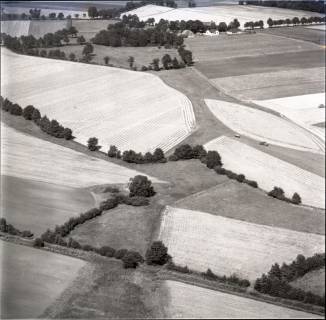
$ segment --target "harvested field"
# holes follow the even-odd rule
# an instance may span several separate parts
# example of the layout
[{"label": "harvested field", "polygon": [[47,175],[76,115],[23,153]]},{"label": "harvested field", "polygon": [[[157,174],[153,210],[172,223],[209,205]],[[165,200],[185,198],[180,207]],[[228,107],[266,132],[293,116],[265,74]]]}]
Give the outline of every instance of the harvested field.
[{"label": "harvested field", "polygon": [[[260,101],[253,101],[257,104],[262,106],[273,110],[278,112],[304,128],[314,134],[321,142],[325,143],[325,129],[314,126],[314,125],[320,123],[325,119],[325,93],[320,93],[316,94],[293,96],[283,98],[266,100]],[[319,108],[320,105],[324,105],[324,108]]]},{"label": "harvested field", "polygon": [[268,271],[273,263],[278,262],[279,264],[291,262],[299,253],[308,256],[325,250],[325,240],[324,236],[255,224],[213,215],[203,212],[167,207],[162,217],[161,227],[159,237],[168,248],[169,252],[176,264],[185,265],[192,269],[199,271],[205,271],[209,268],[218,275],[230,275],[235,273],[241,277],[246,278],[252,281],[263,273]]},{"label": "harvested field", "polygon": [[326,25],[318,25],[316,26],[309,26],[306,28],[312,29],[324,31],[326,31]]},{"label": "harvested field", "polygon": [[[190,48],[193,53],[195,61],[204,62],[223,60],[228,61],[235,58],[242,57],[255,57],[264,55],[268,55],[314,51],[320,50],[321,54],[323,51],[319,45],[294,39],[289,39],[284,37],[280,37],[265,33],[257,33],[255,34],[241,34],[231,37],[226,35],[222,35],[217,37],[197,37],[186,39],[186,45]],[[219,76],[218,73],[214,78]]]},{"label": "harvested field", "polygon": [[[106,161],[91,157],[79,152],[33,137],[23,134],[1,123],[1,141],[2,145],[1,160],[1,174],[20,178],[73,187],[83,187],[111,183],[126,183],[139,172]],[[153,182],[158,181],[151,178]]]},{"label": "harvested field", "polygon": [[263,111],[241,105],[220,100],[216,100],[206,99],[205,102],[213,114],[228,127],[232,130],[238,133],[249,137],[258,141],[266,141],[275,145],[279,145],[284,147],[313,152],[317,152],[321,153],[323,150],[315,143],[310,133],[300,127],[286,120]]},{"label": "harvested field", "polygon": [[169,295],[169,302],[165,308],[169,318],[187,318],[202,319],[220,318],[233,319],[237,318],[256,319],[274,319],[323,318],[318,316],[304,312],[294,310],[238,296],[208,289],[175,281],[168,280],[163,283],[163,287],[167,288]]},{"label": "harvested field", "polygon": [[61,293],[72,281],[76,276],[80,268],[86,265],[84,261],[69,257],[14,244],[6,242],[0,241],[0,252],[2,264],[1,299],[1,318],[37,318]]},{"label": "harvested field", "polygon": [[228,137],[222,136],[206,144],[205,147],[208,150],[217,150],[221,155],[223,164],[226,168],[239,174],[241,173],[245,175],[247,179],[256,180],[260,188],[268,192],[275,186],[283,188],[284,192],[287,197],[291,197],[295,191],[301,196],[303,204],[325,209],[325,180],[321,177],[267,154],[233,139]]},{"label": "harvested field", "polygon": [[[270,72],[256,73],[237,76],[232,76],[217,78],[211,80],[217,88],[222,90],[226,93],[242,100],[253,100],[274,99],[286,97],[294,95],[311,94],[316,94],[324,91],[325,81],[325,69],[322,67],[315,67],[317,68],[298,69],[294,69],[275,71]],[[211,69],[212,75],[214,74],[214,69]],[[205,65],[206,69],[210,65]],[[274,68],[272,69],[276,70],[279,68]]]},{"label": "harvested field", "polygon": [[[309,28],[301,26],[296,26],[295,28],[291,27],[271,28],[265,29],[261,32],[272,34],[289,38],[293,39],[297,39],[310,42],[313,42],[320,45],[324,45],[325,43],[325,34],[322,30],[318,30],[314,28]],[[321,26],[312,26],[318,28]]]},{"label": "harvested field", "polygon": [[182,199],[173,204],[176,207],[190,210],[207,212],[216,215],[248,222],[265,225],[273,227],[283,228],[301,232],[320,234],[325,235],[325,211],[320,209],[314,209],[291,205],[273,198],[269,197],[259,189],[254,189],[248,185],[239,183],[228,179],[226,182],[208,189],[189,196]]},{"label": "harvested field", "polygon": [[[158,147],[166,151],[184,140],[195,129],[195,120],[191,103],[188,98],[176,90],[167,86],[157,77],[151,74],[123,70],[93,65],[25,56],[21,56],[2,49],[2,87],[3,95],[23,106],[31,104],[39,108],[41,113],[56,119],[63,125],[71,128],[78,142],[86,144],[89,137],[97,137],[104,150],[108,150],[109,146],[113,144],[123,150],[132,149],[136,151],[152,151]],[[12,90],[19,85],[20,91]],[[15,78],[9,75],[15,73]]]},{"label": "harvested field", "polygon": [[76,189],[55,184],[35,181],[7,176],[1,175],[1,216],[7,219],[7,222],[12,224],[20,230],[31,230],[35,235],[39,235],[47,230],[65,222],[72,216],[79,214],[95,206],[94,200],[91,194],[87,190],[81,189]]},{"label": "harvested field", "polygon": [[[109,65],[116,67],[120,67],[130,69],[128,58],[131,56],[133,56],[135,60],[133,66],[137,68],[138,71],[140,71],[142,66],[148,67],[155,57],[160,60],[160,67],[162,67],[161,59],[165,54],[169,54],[173,60],[175,56],[179,61],[181,60],[178,54],[176,49],[166,49],[163,47],[160,48],[151,46],[145,47],[113,47],[98,45],[93,45],[94,49],[94,52],[92,61],[98,64],[105,65],[104,61],[104,57],[108,56],[110,58]],[[70,53],[74,53],[76,55],[77,59],[82,58],[82,53],[84,46],[67,45],[69,46],[57,47],[53,49],[59,49],[65,53],[68,58]]]},{"label": "harvested field", "polygon": [[32,35],[37,38],[42,37],[48,33],[53,33],[64,28],[68,28],[69,24],[67,20],[48,20],[44,21],[30,20],[7,20],[5,21],[1,21],[1,32],[9,35],[14,37],[18,37],[23,36]]},{"label": "harvested field", "polygon": [[292,282],[291,285],[295,287],[300,288],[305,291],[310,291],[315,294],[322,296],[325,294],[325,267],[322,268],[317,270],[314,270],[306,274],[302,277]]},{"label": "harvested field", "polygon": [[[200,20],[204,22],[209,22],[213,21],[217,23],[222,22],[226,22],[227,24],[235,18],[239,20],[242,28],[244,23],[248,21],[264,20],[265,25],[268,18],[279,19],[292,18],[296,16],[301,17],[307,17],[312,16],[310,12],[294,10],[266,7],[248,6],[234,5],[216,6],[172,9],[170,8],[151,5],[148,5],[134,10],[129,11],[122,14],[137,14],[140,20],[146,20],[149,18],[154,18],[157,23],[160,19],[171,20]],[[313,15],[322,16],[316,13]]]}]

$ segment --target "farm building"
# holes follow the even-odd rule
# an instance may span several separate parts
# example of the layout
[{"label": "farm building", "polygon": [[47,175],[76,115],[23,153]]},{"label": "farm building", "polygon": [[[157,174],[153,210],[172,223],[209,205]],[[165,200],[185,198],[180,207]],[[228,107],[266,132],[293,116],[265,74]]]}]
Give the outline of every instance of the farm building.
[{"label": "farm building", "polygon": [[212,32],[208,30],[203,34],[206,36],[218,36],[219,35],[219,31],[217,30],[216,30]]}]

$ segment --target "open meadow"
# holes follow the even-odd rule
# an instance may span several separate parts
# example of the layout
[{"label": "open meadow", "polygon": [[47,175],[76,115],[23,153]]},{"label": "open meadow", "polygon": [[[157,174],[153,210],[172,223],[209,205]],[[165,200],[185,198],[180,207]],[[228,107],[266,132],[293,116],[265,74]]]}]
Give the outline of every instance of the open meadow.
[{"label": "open meadow", "polygon": [[[31,104],[38,108],[41,113],[57,120],[63,125],[72,129],[77,141],[85,145],[90,137],[97,137],[104,150],[108,149],[110,145],[116,145],[120,150],[151,151],[158,147],[166,151],[184,140],[195,128],[195,119],[191,103],[188,98],[176,90],[169,87],[157,77],[150,74],[94,65],[17,55],[3,48],[1,52],[2,60],[1,76],[4,80],[1,84],[3,95],[23,106]],[[12,89],[19,86],[19,91]],[[15,78],[9,75],[15,73]]]},{"label": "open meadow", "polygon": [[207,212],[216,215],[248,222],[303,232],[325,235],[325,211],[321,209],[315,209],[299,206],[291,205],[268,196],[262,191],[241,183],[234,181],[228,179],[226,182],[181,199],[173,204],[176,207],[190,210]]},{"label": "open meadow", "polygon": [[79,270],[85,265],[84,261],[58,254],[39,250],[2,241],[0,241],[1,275],[1,319],[36,318],[50,305],[73,280],[77,275]]},{"label": "open meadow", "polygon": [[248,179],[257,181],[259,188],[268,192],[272,190],[275,186],[284,189],[285,196],[290,197],[296,192],[301,196],[303,204],[319,208],[325,208],[325,181],[322,177],[302,169],[298,167],[274,157],[236,140],[225,136],[220,137],[211,141],[204,146],[208,150],[217,150],[220,154],[225,168],[233,171],[239,174],[244,174]]},{"label": "open meadow", "polygon": [[276,145],[305,151],[322,153],[324,151],[322,147],[313,140],[315,138],[310,133],[295,124],[282,118],[263,111],[241,105],[220,100],[214,100],[206,99],[205,102],[213,114],[221,121],[235,132],[249,137],[258,141],[265,141]]},{"label": "open meadow", "polygon": [[227,318],[234,319],[238,318],[255,319],[278,319],[321,318],[319,316],[278,306],[234,295],[208,289],[176,281],[167,280],[162,284],[168,292],[169,301],[165,309],[169,318],[191,318],[198,319]]},{"label": "open meadow", "polygon": [[1,178],[1,217],[6,218],[7,222],[22,230],[30,230],[35,236],[39,236],[49,228],[54,228],[55,226],[63,223],[71,217],[94,207],[96,202],[89,191],[79,188],[73,188],[66,186],[56,184],[37,181],[2,175]]},{"label": "open meadow", "polygon": [[[152,5],[148,5],[127,12],[120,15],[136,14],[140,20],[146,20],[149,18],[154,18],[157,23],[161,19],[173,21],[178,20],[200,20],[204,22],[209,22],[213,21],[216,23],[224,22],[228,24],[235,18],[239,19],[242,28],[245,22],[252,21],[263,20],[266,25],[267,18],[279,19],[283,19],[297,17],[310,17],[309,12],[297,10],[288,10],[277,8],[244,5],[232,5],[204,7],[184,8],[179,8],[175,9],[171,8]],[[323,16],[317,13],[314,13],[315,16]]]},{"label": "open meadow", "polygon": [[[88,156],[82,153],[39,139],[19,132],[1,123],[1,140],[2,144],[1,161],[1,174],[26,179],[64,186],[75,187],[85,187],[102,184],[128,183],[129,179],[140,173],[139,172],[117,165],[108,161],[101,160],[97,158]],[[155,179],[151,178],[154,183],[158,181]]]},{"label": "open meadow", "polygon": [[271,265],[276,262],[280,264],[292,262],[299,253],[307,256],[311,256],[316,253],[321,253],[325,251],[325,236],[294,231],[286,229],[255,224],[196,211],[167,207],[162,216],[161,228],[159,238],[169,248],[169,252],[175,263],[183,266],[187,265],[191,269],[204,272],[209,268],[216,274],[229,276],[235,273],[239,276],[253,281],[263,273],[269,271]]}]

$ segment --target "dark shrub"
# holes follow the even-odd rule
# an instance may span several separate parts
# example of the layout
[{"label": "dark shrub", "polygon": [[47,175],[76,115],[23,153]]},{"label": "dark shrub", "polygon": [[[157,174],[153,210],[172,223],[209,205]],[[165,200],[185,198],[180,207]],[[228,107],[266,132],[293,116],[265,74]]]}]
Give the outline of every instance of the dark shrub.
[{"label": "dark shrub", "polygon": [[202,276],[208,279],[213,280],[217,280],[218,278],[218,276],[213,273],[209,267],[205,273],[202,273]]},{"label": "dark shrub", "polygon": [[23,109],[23,114],[22,112],[23,117],[27,120],[32,120],[32,115],[35,108],[33,107],[35,106],[29,105]]},{"label": "dark shrub", "polygon": [[86,245],[82,245],[82,247],[81,247],[83,251],[95,251],[97,250],[93,247],[87,244]]},{"label": "dark shrub", "polygon": [[167,269],[176,271],[182,273],[191,273],[191,272],[187,266],[179,266],[175,264],[174,264],[172,260],[170,260],[167,264]]},{"label": "dark shrub", "polygon": [[33,246],[36,247],[44,247],[44,241],[40,238],[36,238],[34,241]]},{"label": "dark shrub", "polygon": [[74,138],[72,134],[72,130],[69,128],[64,128],[62,135],[65,140],[72,140]]},{"label": "dark shrub", "polygon": [[237,174],[231,171],[227,170],[226,172],[226,176],[227,175],[229,179],[236,180],[238,176]]},{"label": "dark shrub", "polygon": [[278,187],[274,187],[274,189],[268,193],[269,196],[282,200],[285,198],[283,189]]},{"label": "dark shrub", "polygon": [[204,145],[195,145],[197,146],[193,147],[193,157],[197,159],[199,159],[203,157],[206,157],[207,155],[207,153],[204,147],[202,146]]},{"label": "dark shrub", "polygon": [[16,115],[18,116],[22,115],[23,110],[22,109],[18,104],[13,104],[10,110],[9,111],[12,115]]},{"label": "dark shrub", "polygon": [[241,183],[244,182],[245,178],[246,177],[242,174],[239,174],[236,179],[237,181]]},{"label": "dark shrub", "polygon": [[216,166],[222,166],[221,158],[218,152],[216,151],[208,151],[206,157],[206,166],[211,169],[212,169]]},{"label": "dark shrub", "polygon": [[7,232],[7,223],[5,218],[0,218],[0,231],[3,232]]},{"label": "dark shrub", "polygon": [[126,254],[128,251],[127,249],[119,249],[118,251],[117,249],[114,255],[114,258],[118,259],[122,259]]},{"label": "dark shrub", "polygon": [[155,195],[155,192],[151,182],[146,176],[140,175],[138,175],[131,179],[129,186],[130,193],[129,196],[132,197],[136,196],[149,197]]},{"label": "dark shrub", "polygon": [[108,246],[104,246],[100,248],[97,251],[100,255],[108,257],[114,257],[116,250]]},{"label": "dark shrub", "polygon": [[149,205],[149,199],[145,197],[137,196],[133,196],[135,197],[127,197],[124,199],[124,203],[128,205],[135,206],[145,206]]},{"label": "dark shrub", "polygon": [[111,145],[108,152],[108,156],[111,157],[117,157],[118,148],[114,145]]},{"label": "dark shrub", "polygon": [[102,211],[110,210],[118,206],[119,202],[119,201],[117,197],[113,197],[101,202],[99,209]]},{"label": "dark shrub", "polygon": [[102,147],[98,145],[98,139],[95,137],[91,137],[93,138],[89,138],[88,143],[88,149],[91,151],[97,151]]},{"label": "dark shrub", "polygon": [[153,160],[156,162],[158,162],[164,159],[165,159],[164,153],[162,149],[158,148],[156,148],[153,154]]},{"label": "dark shrub", "polygon": [[292,203],[297,204],[297,205],[301,203],[301,198],[299,194],[295,192],[292,197]]},{"label": "dark shrub", "polygon": [[218,174],[224,175],[226,174],[226,170],[221,166],[218,166],[214,167],[215,172]]},{"label": "dark shrub", "polygon": [[137,264],[144,262],[144,260],[142,256],[137,252],[133,251],[128,251],[123,257],[122,259],[124,268],[135,268],[139,265]]},{"label": "dark shrub", "polygon": [[178,161],[179,160],[177,156],[174,154],[173,154],[169,156],[168,159],[170,161]]},{"label": "dark shrub", "polygon": [[21,232],[21,236],[25,238],[29,238],[33,237],[33,233],[32,232],[28,230],[25,230]]},{"label": "dark shrub", "polygon": [[72,238],[69,238],[67,245],[67,246],[72,248],[75,249],[80,249],[83,247],[79,244],[80,243]]},{"label": "dark shrub", "polygon": [[250,180],[245,180],[244,182],[250,186],[254,188],[258,188],[258,183],[256,181]]},{"label": "dark shrub", "polygon": [[192,159],[194,156],[193,150],[191,146],[189,144],[185,144],[175,149],[174,154],[178,159],[184,159],[182,160]]},{"label": "dark shrub", "polygon": [[151,247],[147,250],[146,255],[146,260],[147,264],[152,265],[156,265],[154,264],[160,265],[164,265],[171,258],[168,254],[168,248],[160,241],[154,241],[151,245]]},{"label": "dark shrub", "polygon": [[37,123],[41,118],[41,114],[39,110],[36,108],[34,108],[31,118],[33,121]]}]

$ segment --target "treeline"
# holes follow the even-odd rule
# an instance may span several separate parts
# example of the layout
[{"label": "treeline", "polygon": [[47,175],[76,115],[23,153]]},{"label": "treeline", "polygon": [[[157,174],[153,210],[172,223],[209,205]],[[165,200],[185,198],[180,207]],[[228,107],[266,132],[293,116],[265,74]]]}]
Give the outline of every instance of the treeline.
[{"label": "treeline", "polygon": [[299,24],[303,25],[315,23],[325,23],[326,20],[325,17],[319,17],[315,16],[317,17],[307,17],[309,18],[303,17],[300,20],[298,17],[283,19],[274,20],[271,18],[270,17],[267,21],[267,23],[270,28],[274,26],[279,26],[286,25],[288,26],[292,24],[293,25],[299,25]]},{"label": "treeline", "polygon": [[325,5],[324,1],[321,0],[317,1],[305,0],[307,1],[279,0],[250,0],[248,1],[239,1],[239,5],[243,5],[244,3],[245,2],[249,5],[263,6],[270,7],[284,8],[288,9],[299,10],[309,11],[321,13],[325,14]]},{"label": "treeline", "polygon": [[256,280],[254,288],[259,292],[273,296],[294,300],[297,300],[301,302],[325,307],[325,295],[322,297],[312,293],[312,292],[292,287],[289,282],[301,277],[308,272],[325,266],[325,254],[316,254],[312,257],[306,258],[302,255],[298,255],[295,261],[288,265],[284,263],[281,268],[276,262],[271,268],[267,275],[264,274]]},{"label": "treeline", "polygon": [[72,26],[71,28],[67,29],[58,30],[57,32],[53,33],[47,33],[42,37],[36,38],[32,35],[16,37],[13,37],[4,33],[1,33],[1,39],[4,45],[9,49],[15,52],[22,53],[28,53],[28,50],[32,49],[41,48],[48,48],[62,46],[64,41],[67,45],[70,41],[68,36],[77,36],[78,32],[76,28]]},{"label": "treeline", "polygon": [[292,197],[293,198],[287,198],[284,193],[284,191],[282,188],[278,187],[274,187],[269,193],[268,191],[268,196],[270,196],[279,200],[285,201],[290,203],[298,205],[302,203],[301,198],[299,194],[295,192]]},{"label": "treeline", "polygon": [[[170,55],[166,54],[162,57],[161,61],[164,69],[166,70],[177,69],[185,68],[186,66],[187,65],[183,61],[179,61],[176,57],[172,59]],[[163,69],[160,66],[160,59],[156,58],[152,60],[148,67],[143,65],[141,68],[141,71],[149,71],[147,70],[159,71]],[[192,63],[192,52],[191,54],[191,65]],[[133,70],[135,70],[134,67]]]},{"label": "treeline", "polygon": [[161,28],[161,25],[157,24],[152,28],[144,29],[144,22],[140,22],[138,16],[124,16],[122,21],[108,26],[108,30],[102,30],[95,35],[91,40],[94,44],[117,47],[122,46],[145,47],[143,46],[151,45],[170,46],[177,47],[183,44],[183,37],[173,32],[168,31],[165,29]]},{"label": "treeline", "polygon": [[[204,278],[212,281],[216,281],[237,286],[246,288],[250,286],[250,281],[246,279],[242,279],[240,278],[236,275],[235,274],[228,277],[224,275],[225,276],[219,276],[214,273],[208,268],[206,272],[203,272],[199,274]],[[177,271],[178,272],[188,274],[196,274],[198,273],[192,270],[191,270],[186,266],[180,266],[175,264],[172,260],[172,259],[167,263],[166,268],[169,270]]]},{"label": "treeline", "polygon": [[25,238],[29,238],[33,237],[33,233],[31,231],[27,230],[21,231],[10,224],[8,224],[5,218],[0,218],[0,231],[4,233],[7,233],[11,235],[19,236]]},{"label": "treeline", "polygon": [[264,28],[264,24],[263,20],[259,20],[259,21],[252,22],[254,21],[245,22],[244,27],[246,29],[250,29],[259,28],[263,29]]},{"label": "treeline", "polygon": [[154,153],[148,152],[143,155],[142,152],[138,153],[133,150],[124,151],[123,154],[116,146],[112,145],[111,145],[107,153],[108,157],[114,158],[121,159],[126,162],[131,163],[143,164],[146,163],[165,163],[167,160],[162,149],[158,148],[155,149]]},{"label": "treeline", "polygon": [[46,15],[41,15],[41,9],[30,9],[28,14],[24,12],[20,14],[18,13],[6,13],[2,11],[1,12],[1,20],[53,20],[58,19],[56,20],[70,19],[72,18],[70,14],[65,17],[63,12],[56,13],[56,12],[49,13],[46,17]]},{"label": "treeline", "polygon": [[71,140],[75,138],[74,137],[71,129],[67,127],[63,127],[56,119],[50,120],[46,115],[42,117],[40,112],[38,109],[31,105],[26,106],[24,109],[16,103],[12,103],[11,101],[0,96],[0,102],[2,110],[6,111],[13,115],[19,116],[23,116],[26,120],[30,120],[40,127],[41,130],[46,133],[57,138],[63,138],[67,140]]}]

